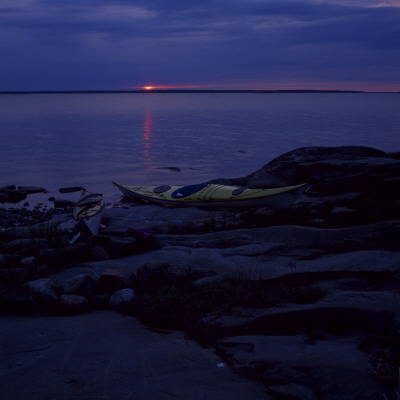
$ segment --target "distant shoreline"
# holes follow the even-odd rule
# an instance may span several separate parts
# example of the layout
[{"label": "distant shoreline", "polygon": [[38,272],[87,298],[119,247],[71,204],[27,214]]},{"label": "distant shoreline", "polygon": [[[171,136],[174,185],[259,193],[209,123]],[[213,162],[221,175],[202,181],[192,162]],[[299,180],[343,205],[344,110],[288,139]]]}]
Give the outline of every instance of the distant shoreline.
[{"label": "distant shoreline", "polygon": [[144,93],[148,94],[155,93],[258,93],[262,94],[287,93],[391,93],[398,94],[399,92],[375,92],[363,91],[341,90],[268,90],[193,90],[171,89],[154,89],[150,90],[88,90],[66,91],[61,90],[59,91],[0,91],[0,95],[3,94],[131,94]]}]

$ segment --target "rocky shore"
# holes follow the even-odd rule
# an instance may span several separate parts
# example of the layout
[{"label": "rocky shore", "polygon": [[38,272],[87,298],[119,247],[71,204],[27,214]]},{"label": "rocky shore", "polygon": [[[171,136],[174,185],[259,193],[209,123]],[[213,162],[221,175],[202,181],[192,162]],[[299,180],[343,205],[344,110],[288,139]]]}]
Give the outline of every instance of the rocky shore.
[{"label": "rocky shore", "polygon": [[[286,210],[277,211],[267,208],[237,210],[173,209],[147,204],[141,205],[126,203],[107,208],[99,234],[70,244],[70,234],[60,229],[59,223],[69,218],[70,206],[29,211],[19,205],[27,199],[21,198],[12,209],[0,208],[0,311],[4,315],[40,320],[44,316],[71,318],[81,318],[110,310],[121,313],[127,318],[136,317],[143,325],[173,336],[179,330],[219,358],[221,365],[229,366],[243,382],[256,382],[251,398],[306,400],[397,399],[399,387],[400,343],[400,158],[398,153],[388,154],[375,149],[349,146],[328,148],[312,147],[297,149],[278,157],[247,177],[213,181],[250,187],[263,187],[307,183],[307,190]],[[19,199],[21,188],[3,187],[0,191],[0,201]],[[0,379],[14,379],[10,372]]]}]

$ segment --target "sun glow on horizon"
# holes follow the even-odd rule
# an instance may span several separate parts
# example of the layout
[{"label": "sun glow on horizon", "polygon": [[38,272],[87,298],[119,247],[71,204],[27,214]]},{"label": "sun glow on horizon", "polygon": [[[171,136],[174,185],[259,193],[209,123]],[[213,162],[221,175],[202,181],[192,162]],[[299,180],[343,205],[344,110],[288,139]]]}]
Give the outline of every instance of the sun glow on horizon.
[{"label": "sun glow on horizon", "polygon": [[380,92],[400,92],[400,82],[371,82],[365,81],[361,82],[345,81],[320,81],[322,82],[311,81],[307,82],[303,81],[283,81],[281,82],[267,82],[225,83],[195,84],[193,85],[186,84],[166,85],[167,84],[127,87],[130,89],[138,89],[146,91],[159,90],[322,90],[357,91]]}]

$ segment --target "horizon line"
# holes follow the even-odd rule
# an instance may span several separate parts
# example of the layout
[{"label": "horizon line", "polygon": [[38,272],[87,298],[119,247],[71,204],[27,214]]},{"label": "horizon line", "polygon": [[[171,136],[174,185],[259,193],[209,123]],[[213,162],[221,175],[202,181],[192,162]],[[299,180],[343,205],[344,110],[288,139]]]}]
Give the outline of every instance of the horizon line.
[{"label": "horizon line", "polygon": [[134,89],[130,90],[124,89],[103,90],[105,89],[93,90],[14,90],[0,91],[0,94],[31,94],[72,93],[144,93],[148,94],[153,93],[396,93],[400,93],[400,91],[380,91],[358,90],[336,89],[171,89],[167,89],[155,88],[153,89]]}]

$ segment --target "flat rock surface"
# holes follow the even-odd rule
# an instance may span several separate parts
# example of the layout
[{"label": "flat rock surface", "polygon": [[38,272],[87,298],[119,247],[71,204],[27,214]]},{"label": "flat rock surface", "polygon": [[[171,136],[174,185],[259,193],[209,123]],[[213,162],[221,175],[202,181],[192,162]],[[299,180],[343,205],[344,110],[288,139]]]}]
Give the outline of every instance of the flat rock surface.
[{"label": "flat rock surface", "polygon": [[250,369],[257,366],[261,373],[269,377],[266,381],[267,386],[273,387],[278,386],[297,385],[308,388],[315,394],[315,398],[323,398],[329,400],[338,400],[353,399],[374,400],[380,398],[384,392],[381,386],[369,375],[368,371],[372,367],[368,357],[357,348],[357,337],[332,337],[326,340],[316,341],[311,344],[306,344],[302,335],[288,336],[270,336],[252,335],[250,336],[230,337],[221,342],[220,346],[225,352],[227,359],[238,369]]},{"label": "flat rock surface", "polygon": [[[400,253],[392,242],[400,233],[400,222],[395,220],[362,226],[332,229],[287,225],[258,228],[225,230],[218,232],[198,234],[160,234],[156,237],[164,246],[155,251],[145,252],[122,258],[87,263],[99,273],[108,268],[122,268],[136,272],[139,267],[149,261],[181,262],[190,265],[193,269],[206,270],[210,269],[223,276],[231,276],[252,279],[265,279],[277,277],[290,273],[342,271],[399,271]],[[108,210],[107,228],[115,234],[123,234],[128,228],[145,229],[151,227],[144,222],[151,220],[153,213],[159,214],[164,223],[174,224],[180,221],[176,218],[183,215],[193,221],[197,217],[206,219],[211,211],[183,209],[177,214],[178,210],[148,205],[127,209]]]},{"label": "flat rock surface", "polygon": [[209,350],[203,349],[193,341],[186,340],[182,333],[172,332],[161,334],[147,329],[134,318],[109,311],[98,311],[86,315],[62,317],[17,317],[1,316],[0,363],[2,367],[0,374],[1,400],[30,399],[34,400],[53,399],[144,399],[166,400],[171,398],[190,399],[238,399],[271,399],[262,383],[238,378],[230,368],[223,364],[220,358]]}]

